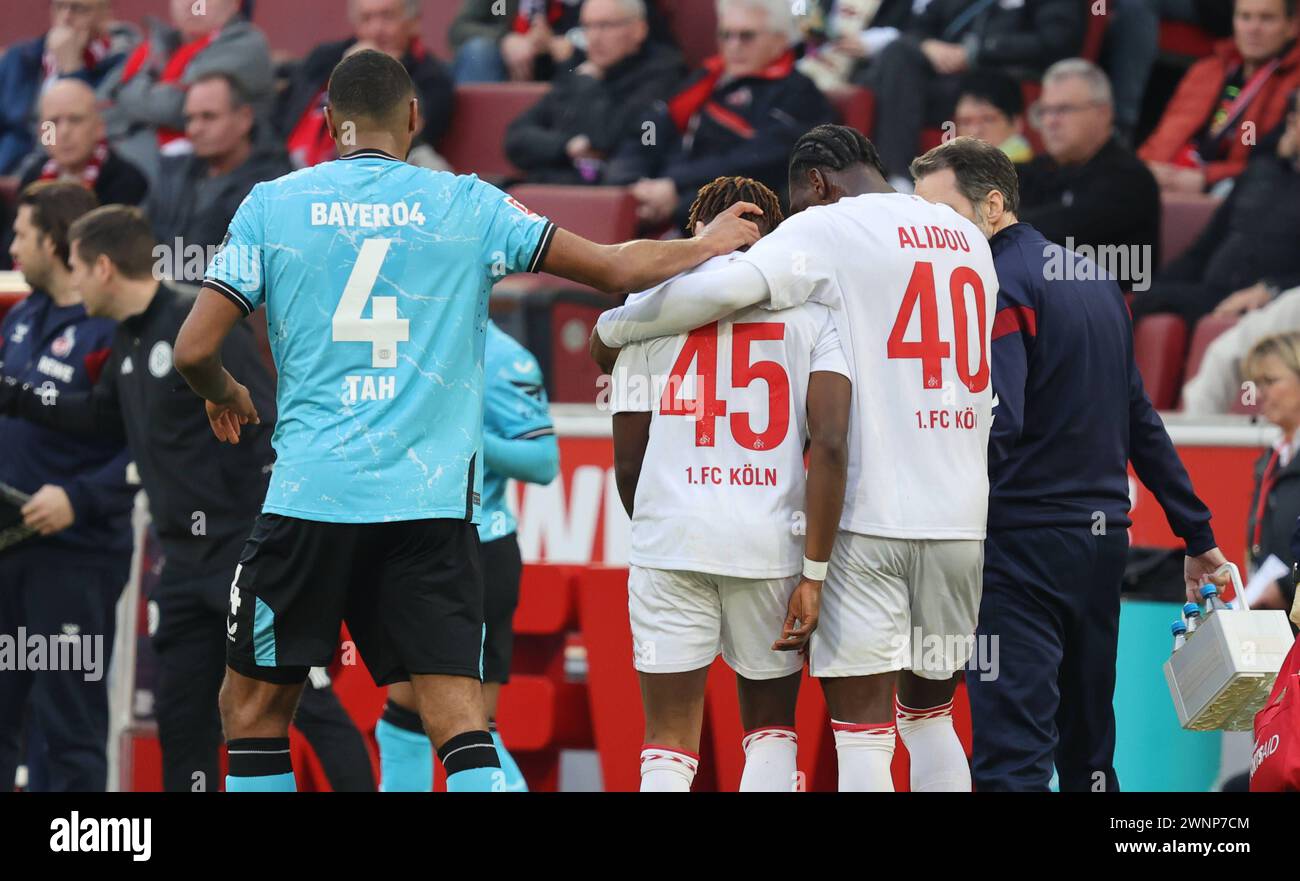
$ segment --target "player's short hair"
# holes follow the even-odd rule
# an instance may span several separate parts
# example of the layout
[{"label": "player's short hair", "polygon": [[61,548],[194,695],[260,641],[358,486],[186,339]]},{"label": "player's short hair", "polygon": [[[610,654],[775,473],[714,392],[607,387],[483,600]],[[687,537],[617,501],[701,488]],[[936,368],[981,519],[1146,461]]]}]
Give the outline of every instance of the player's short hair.
[{"label": "player's short hair", "polygon": [[153,253],[157,243],[151,227],[144,214],[139,208],[122,205],[108,205],[87,213],[73,224],[68,234],[69,242],[76,242],[79,259],[86,264],[94,264],[100,256],[106,256],[123,276],[134,279],[152,276],[155,261]]},{"label": "player's short hair", "polygon": [[763,212],[762,216],[747,214],[742,217],[757,223],[761,228],[766,225],[766,232],[773,230],[785,219],[777,194],[761,182],[745,177],[720,177],[701,187],[691,207],[687,227],[693,234],[697,222],[707,224],[733,204],[740,202],[750,202],[756,204]]},{"label": "player's short hair", "polygon": [[1014,165],[999,147],[969,136],[963,136],[939,145],[914,160],[909,169],[916,180],[945,169],[953,170],[959,192],[975,206],[977,214],[982,213],[980,207],[994,189],[1002,194],[1006,211],[1017,213],[1019,205],[1018,179]]},{"label": "player's short hair", "polygon": [[1092,99],[1098,103],[1113,107],[1113,95],[1110,82],[1105,72],[1094,63],[1082,58],[1068,58],[1052,64],[1043,74],[1042,83],[1045,84],[1071,78],[1079,78],[1087,85]]},{"label": "player's short hair", "polygon": [[1271,356],[1277,356],[1295,375],[1300,376],[1300,332],[1294,331],[1268,336],[1256,342],[1248,351],[1242,361],[1242,375],[1248,380],[1255,382],[1260,376],[1262,361]]},{"label": "player's short hair", "polygon": [[959,89],[959,98],[971,98],[990,105],[1010,119],[1024,114],[1023,92],[1019,83],[1001,70],[989,68],[982,68],[969,72],[961,78]]},{"label": "player's short hair", "polygon": [[414,93],[414,86],[408,72],[402,64],[385,53],[368,49],[356,53],[340,61],[331,74],[328,86],[328,98],[336,123],[348,119],[362,118],[376,122],[385,123],[404,110]]},{"label": "player's short hair", "polygon": [[27,186],[20,195],[18,205],[31,207],[31,221],[34,227],[53,242],[56,254],[65,267],[69,263],[69,229],[79,218],[98,207],[99,202],[93,191],[77,183],[60,181],[38,181]]},{"label": "player's short hair", "polygon": [[795,176],[814,168],[826,171],[842,171],[856,164],[865,165],[875,170],[883,177],[888,177],[878,152],[873,144],[860,132],[852,127],[830,124],[824,124],[814,128],[800,137],[793,148],[789,162],[789,176],[793,180]]}]

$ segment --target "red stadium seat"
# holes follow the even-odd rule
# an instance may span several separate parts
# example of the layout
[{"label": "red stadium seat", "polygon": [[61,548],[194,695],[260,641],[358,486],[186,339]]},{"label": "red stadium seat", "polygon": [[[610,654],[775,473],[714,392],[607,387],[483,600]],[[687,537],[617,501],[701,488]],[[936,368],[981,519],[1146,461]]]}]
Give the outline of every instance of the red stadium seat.
[{"label": "red stadium seat", "polygon": [[1180,316],[1169,314],[1156,314],[1139,319],[1134,330],[1134,344],[1136,360],[1149,398],[1158,410],[1170,410],[1178,397],[1187,348],[1188,336],[1186,323]]},{"label": "red stadium seat", "polygon": [[1208,224],[1214,212],[1220,204],[1219,200],[1205,194],[1171,193],[1161,193],[1162,216],[1161,224],[1160,261],[1162,267],[1183,255]]},{"label": "red stadium seat", "polygon": [[660,6],[668,18],[674,36],[690,68],[694,69],[705,59],[718,53],[716,32],[717,25],[715,0],[660,0]]},{"label": "red stadium seat", "polygon": [[456,109],[450,129],[439,144],[439,151],[458,173],[475,173],[484,178],[500,178],[521,173],[507,160],[504,151],[504,135],[510,123],[539,100],[551,87],[546,83],[501,83],[497,84],[469,84],[456,87]]},{"label": "red stadium seat", "polygon": [[1194,60],[1210,55],[1217,40],[1212,34],[1192,24],[1176,21],[1161,21],[1159,32],[1159,48],[1162,53]]},{"label": "red stadium seat", "polygon": [[1096,0],[1082,0],[1086,8],[1087,23],[1083,45],[1079,56],[1095,63],[1099,61],[1107,27],[1110,21],[1106,13],[1110,12],[1110,3],[1106,4],[1101,14],[1096,14],[1092,11]]},{"label": "red stadium seat", "polygon": [[510,192],[516,199],[530,210],[544,216],[561,228],[602,244],[615,244],[634,238],[637,232],[636,201],[626,187],[595,187],[522,184],[511,188]]},{"label": "red stadium seat", "polygon": [[1214,340],[1237,323],[1240,316],[1209,314],[1198,321],[1193,332],[1188,351],[1185,370],[1185,381],[1196,376],[1207,349]]},{"label": "red stadium seat", "polygon": [[844,86],[827,92],[826,96],[832,105],[841,124],[854,128],[870,138],[874,121],[874,94],[868,89],[857,86]]}]

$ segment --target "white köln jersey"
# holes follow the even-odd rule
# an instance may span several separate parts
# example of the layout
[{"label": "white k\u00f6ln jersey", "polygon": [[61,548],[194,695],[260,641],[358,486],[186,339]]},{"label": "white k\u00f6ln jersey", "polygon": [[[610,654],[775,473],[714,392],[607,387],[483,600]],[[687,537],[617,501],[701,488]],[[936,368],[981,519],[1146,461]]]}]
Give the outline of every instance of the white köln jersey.
[{"label": "white k\u00f6ln jersey", "polygon": [[[611,410],[652,412],[650,434],[636,490],[629,561],[636,566],[753,578],[786,577],[800,571],[804,545],[806,404],[810,372],[821,371],[850,375],[830,309],[814,302],[778,312],[755,306],[685,334],[627,345],[621,352],[612,378]],[[721,257],[699,268],[705,270],[733,257]]]},{"label": "white k\u00f6ln jersey", "polygon": [[888,537],[934,539],[981,539],[985,535],[988,499],[987,448],[991,420],[990,347],[998,285],[990,248],[978,228],[949,208],[913,196],[890,193],[858,196],[796,214],[738,259],[753,264],[766,277],[774,310],[816,301],[831,306],[852,373],[854,413],[851,424],[848,483],[841,528],[857,533]]}]

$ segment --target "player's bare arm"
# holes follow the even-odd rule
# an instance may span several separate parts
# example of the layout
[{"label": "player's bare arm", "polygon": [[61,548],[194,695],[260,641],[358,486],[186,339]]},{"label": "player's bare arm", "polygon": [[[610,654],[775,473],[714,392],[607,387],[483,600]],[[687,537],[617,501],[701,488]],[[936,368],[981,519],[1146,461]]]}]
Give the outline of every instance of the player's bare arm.
[{"label": "player's bare arm", "polygon": [[615,413],[612,418],[616,483],[621,501],[629,517],[633,516],[634,499],[649,438],[651,411]]},{"label": "player's bare arm", "polygon": [[[805,559],[815,564],[827,562],[832,551],[843,505],[847,479],[848,449],[848,431],[851,403],[851,381],[842,374],[818,370],[810,375],[807,394],[809,457],[805,502],[806,516]],[[802,650],[817,627],[822,579],[810,578],[805,563],[805,572],[792,594],[781,636],[773,645],[774,650],[783,651]]]},{"label": "player's bare arm", "polygon": [[238,321],[244,318],[243,312],[222,294],[206,287],[201,290],[194,306],[178,334],[174,349],[175,367],[196,394],[205,399],[208,416],[215,436],[222,442],[239,443],[241,426],[250,423],[259,424],[260,419],[247,388],[236,381],[223,366],[220,352],[225,340]]},{"label": "player's bare arm", "polygon": [[541,267],[544,271],[610,293],[621,293],[646,289],[695,267],[715,256],[727,254],[758,241],[760,234],[756,224],[741,217],[745,214],[763,214],[753,203],[739,202],[717,217],[698,235],[689,239],[670,241],[639,240],[615,245],[600,245],[563,230],[558,230]]}]

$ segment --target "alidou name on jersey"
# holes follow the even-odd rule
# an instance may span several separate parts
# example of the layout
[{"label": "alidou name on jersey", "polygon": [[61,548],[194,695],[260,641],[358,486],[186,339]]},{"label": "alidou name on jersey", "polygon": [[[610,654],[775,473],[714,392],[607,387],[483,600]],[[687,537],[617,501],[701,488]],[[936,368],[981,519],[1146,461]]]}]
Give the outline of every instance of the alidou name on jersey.
[{"label": "alidou name on jersey", "polygon": [[312,202],[310,210],[310,221],[312,226],[327,226],[373,228],[386,228],[394,226],[423,225],[427,222],[419,201],[408,204],[403,201],[394,203],[364,204],[345,202]]},{"label": "alidou name on jersey", "polygon": [[898,226],[899,248],[957,250],[969,252],[970,248],[965,232],[937,226],[908,227]]},{"label": "alidou name on jersey", "polygon": [[747,464],[739,467],[704,466],[697,467],[693,466],[686,468],[687,483],[692,485],[737,486],[778,486],[778,469],[774,467],[757,467]]}]

